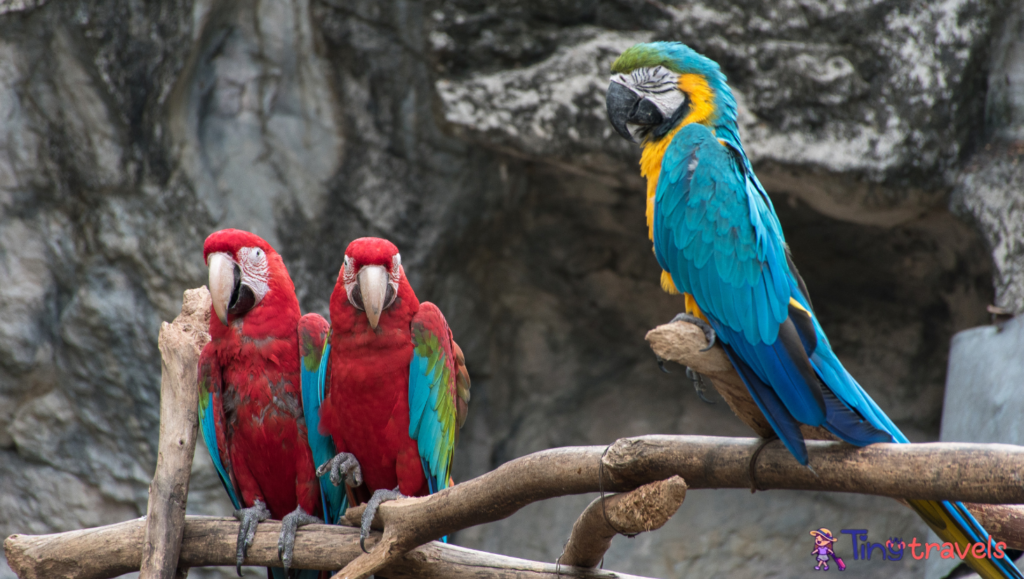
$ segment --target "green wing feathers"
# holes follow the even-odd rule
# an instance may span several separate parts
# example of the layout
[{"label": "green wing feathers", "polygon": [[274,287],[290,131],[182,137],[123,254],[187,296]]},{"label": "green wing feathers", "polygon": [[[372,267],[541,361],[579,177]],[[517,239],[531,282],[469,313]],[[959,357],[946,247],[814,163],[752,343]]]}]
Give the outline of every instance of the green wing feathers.
[{"label": "green wing feathers", "polygon": [[449,486],[452,457],[458,438],[459,429],[465,421],[468,410],[470,383],[462,351],[454,342],[451,331],[439,309],[432,303],[424,302],[412,321],[412,336],[414,351],[410,364],[409,391],[410,423],[409,434],[417,443],[421,460],[432,493]]}]

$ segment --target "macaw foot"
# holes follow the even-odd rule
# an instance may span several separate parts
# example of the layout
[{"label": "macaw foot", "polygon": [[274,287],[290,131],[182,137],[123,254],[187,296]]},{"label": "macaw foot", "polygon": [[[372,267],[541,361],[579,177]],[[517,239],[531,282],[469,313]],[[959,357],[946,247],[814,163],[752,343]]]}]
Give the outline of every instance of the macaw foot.
[{"label": "macaw foot", "polygon": [[299,527],[316,523],[324,523],[321,519],[307,513],[303,510],[301,506],[297,506],[295,510],[287,515],[282,520],[282,527],[278,544],[278,553],[286,574],[287,575],[292,563],[296,532]]},{"label": "macaw foot", "polygon": [[686,367],[686,374],[692,381],[697,394],[702,401],[709,404],[714,404],[716,403],[705,396],[706,386],[703,375],[695,371],[691,367]]},{"label": "macaw foot", "polygon": [[656,358],[659,369],[663,372],[667,374],[671,373],[665,366],[665,360],[659,356],[656,355]]},{"label": "macaw foot", "polygon": [[700,350],[702,352],[710,350],[714,345],[716,341],[716,335],[714,329],[705,321],[697,317],[687,313],[680,313],[673,318],[671,322],[684,321],[696,325],[702,330],[708,343],[706,347]]},{"label": "macaw foot", "polygon": [[271,514],[262,500],[256,499],[252,507],[240,509],[234,511],[234,517],[241,522],[237,541],[236,564],[236,572],[240,578],[242,575],[240,569],[244,562],[247,549],[252,545],[258,523],[270,518]]},{"label": "macaw foot", "polygon": [[342,452],[317,468],[316,473],[317,478],[330,472],[330,481],[336,486],[341,486],[344,481],[349,486],[354,488],[360,486],[363,482],[360,464],[354,455],[350,453]]},{"label": "macaw foot", "polygon": [[379,489],[374,492],[371,498],[368,502],[362,516],[361,522],[360,541],[360,546],[364,553],[368,552],[365,548],[365,540],[369,534],[372,522],[381,503],[388,501],[406,497],[400,493],[397,487],[393,490]]}]

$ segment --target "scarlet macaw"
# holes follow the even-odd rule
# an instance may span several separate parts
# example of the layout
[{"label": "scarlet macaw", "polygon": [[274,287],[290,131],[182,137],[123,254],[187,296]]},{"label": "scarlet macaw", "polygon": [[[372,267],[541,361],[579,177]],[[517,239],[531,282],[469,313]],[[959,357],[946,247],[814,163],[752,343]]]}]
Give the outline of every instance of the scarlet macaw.
[{"label": "scarlet macaw", "polygon": [[[660,283],[668,293],[683,293],[686,313],[676,317],[701,325],[711,344],[718,338],[758,407],[791,453],[805,466],[808,458],[799,423],[823,427],[840,439],[860,447],[877,442],[909,442],[840,363],[817,320],[806,287],[793,262],[771,200],[754,173],[739,138],[734,99],[718,64],[678,42],[656,42],[629,47],[614,63],[606,100],[610,121],[621,136],[642,146],[641,173],[647,180],[647,222],[657,260],[663,271]],[[911,500],[910,504],[943,540],[960,544],[986,542],[989,536],[961,503]],[[1022,577],[1010,559],[971,559],[967,561],[983,578]]]},{"label": "scarlet macaw", "polygon": [[[230,228],[211,234],[204,243],[204,257],[209,268],[209,285],[213,309],[209,329],[211,340],[203,349],[199,364],[199,415],[202,434],[220,478],[236,510],[234,514],[241,521],[237,547],[238,573],[259,522],[271,517],[284,521],[279,543],[279,554],[286,569],[268,569],[269,576],[284,578],[291,563],[296,527],[320,521],[321,501],[311,452],[308,446],[301,404],[298,329],[300,310],[294,286],[280,256],[266,241],[251,233]],[[312,579],[320,576],[318,571],[302,571],[300,577]]]},{"label": "scarlet macaw", "polygon": [[330,303],[330,336],[316,375],[304,374],[303,389],[309,423],[309,442],[317,456],[329,510],[334,518],[343,513],[345,497],[325,484],[328,474],[335,485],[349,477],[358,460],[366,486],[356,489],[356,500],[369,500],[362,519],[361,537],[364,541],[379,503],[403,496],[424,496],[449,486],[453,452],[468,411],[470,382],[463,357],[440,310],[430,302],[419,302],[404,273],[398,248],[385,239],[361,238],[349,243]]}]

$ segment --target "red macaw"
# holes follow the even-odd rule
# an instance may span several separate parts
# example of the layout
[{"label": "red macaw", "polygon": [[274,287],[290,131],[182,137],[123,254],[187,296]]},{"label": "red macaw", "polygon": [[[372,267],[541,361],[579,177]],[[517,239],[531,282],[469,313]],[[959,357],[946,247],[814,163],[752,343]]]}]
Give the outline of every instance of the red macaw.
[{"label": "red macaw", "polygon": [[[350,478],[356,458],[366,485],[357,489],[356,498],[364,500],[373,491],[362,519],[361,539],[365,539],[377,507],[383,501],[405,496],[424,496],[449,486],[453,451],[468,410],[470,382],[463,357],[440,310],[433,303],[419,302],[404,273],[397,247],[385,239],[361,238],[350,243],[330,301],[331,331],[317,374],[302,384],[310,420],[318,422],[318,428],[309,428],[310,444],[319,461],[326,459],[317,473],[339,484],[341,478]],[[325,492],[330,512],[339,512],[334,502],[346,500],[336,490],[334,500]]]},{"label": "red macaw", "polygon": [[[213,315],[208,329],[212,340],[203,348],[199,364],[199,415],[202,434],[222,483],[236,509],[235,516],[241,521],[237,547],[238,574],[248,548],[252,543],[258,523],[270,517],[284,521],[278,548],[285,569],[268,569],[270,577],[285,577],[290,566],[296,527],[320,521],[321,499],[302,412],[298,331],[300,312],[294,286],[279,254],[265,241],[252,233],[228,228],[211,234],[204,243],[204,257],[208,266]],[[300,576],[314,578],[320,574],[315,571],[303,571]]]}]

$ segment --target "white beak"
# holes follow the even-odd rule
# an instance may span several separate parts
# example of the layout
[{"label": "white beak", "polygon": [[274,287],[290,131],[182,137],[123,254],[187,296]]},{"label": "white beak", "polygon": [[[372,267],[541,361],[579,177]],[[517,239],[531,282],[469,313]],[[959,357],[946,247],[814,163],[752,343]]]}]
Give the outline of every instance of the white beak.
[{"label": "white beak", "polygon": [[209,287],[214,311],[222,324],[227,325],[227,312],[235,285],[235,265],[233,261],[226,253],[218,252],[208,256],[209,276]]},{"label": "white beak", "polygon": [[363,267],[357,275],[363,306],[371,327],[376,330],[383,307],[389,279],[388,274],[384,267],[375,265]]}]

